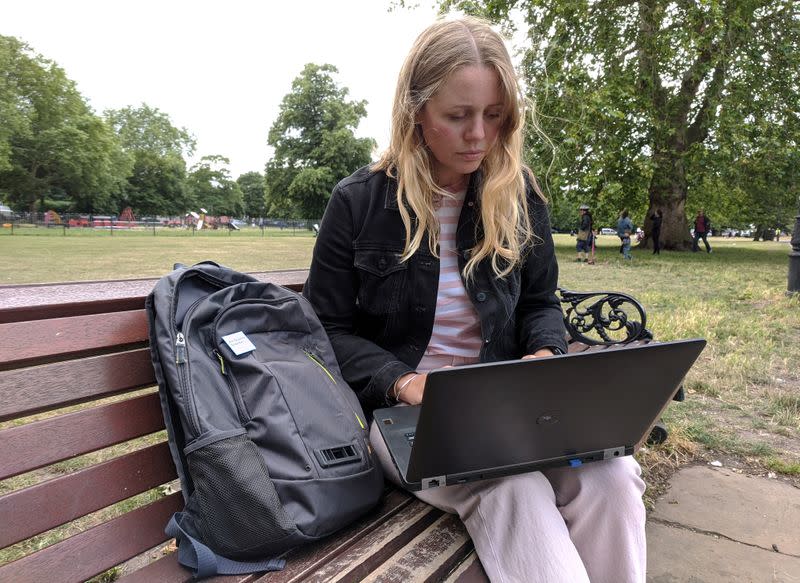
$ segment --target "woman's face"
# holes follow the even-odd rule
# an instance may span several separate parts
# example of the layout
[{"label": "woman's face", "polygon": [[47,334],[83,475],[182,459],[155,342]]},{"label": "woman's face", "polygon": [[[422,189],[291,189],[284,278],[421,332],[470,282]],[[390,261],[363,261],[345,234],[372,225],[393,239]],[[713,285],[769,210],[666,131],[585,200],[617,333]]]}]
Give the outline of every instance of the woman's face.
[{"label": "woman's face", "polygon": [[458,69],[424,105],[417,119],[421,127],[424,140],[433,157],[434,176],[438,185],[443,187],[460,184],[463,177],[477,170],[482,161],[497,139],[503,121],[504,103],[499,76],[494,69],[486,66],[467,66]]}]

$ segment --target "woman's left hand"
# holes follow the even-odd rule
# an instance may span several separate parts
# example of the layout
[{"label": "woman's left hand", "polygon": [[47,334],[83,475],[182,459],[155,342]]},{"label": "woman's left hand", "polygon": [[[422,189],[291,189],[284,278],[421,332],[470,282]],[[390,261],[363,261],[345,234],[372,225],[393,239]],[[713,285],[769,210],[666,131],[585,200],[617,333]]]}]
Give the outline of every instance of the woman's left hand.
[{"label": "woman's left hand", "polygon": [[522,359],[531,359],[540,357],[545,356],[550,356],[554,355],[553,351],[548,348],[541,348],[534,353],[523,356]]}]

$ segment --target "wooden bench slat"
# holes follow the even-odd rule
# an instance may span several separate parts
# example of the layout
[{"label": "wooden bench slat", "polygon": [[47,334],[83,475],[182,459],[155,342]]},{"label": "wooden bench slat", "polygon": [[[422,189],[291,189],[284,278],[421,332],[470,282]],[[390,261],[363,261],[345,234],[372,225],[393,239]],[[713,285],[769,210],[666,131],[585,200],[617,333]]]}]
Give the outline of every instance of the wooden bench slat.
[{"label": "wooden bench slat", "polygon": [[145,342],[148,338],[147,323],[144,309],[130,311],[52,319],[0,324],[0,369],[39,364],[57,359],[109,348]]},{"label": "wooden bench slat", "polygon": [[[116,583],[191,583],[195,581],[190,570],[180,565],[178,561],[177,552],[173,552],[135,571],[116,580]],[[220,576],[203,579],[203,583],[244,583],[253,581],[256,575],[252,574],[231,576]]]},{"label": "wooden bench slat", "polygon": [[474,550],[466,558],[447,578],[443,580],[443,583],[487,583],[489,580]]},{"label": "wooden bench slat", "polygon": [[[392,520],[405,508],[416,501],[410,494],[392,489],[385,494],[377,508],[358,521],[332,536],[315,544],[297,548],[286,555],[286,566],[284,570],[263,575],[263,582],[268,583],[284,583],[304,581],[327,562],[364,538],[370,536],[375,529]],[[182,583],[190,579],[189,572],[177,563],[177,553],[173,553],[120,579],[118,583],[150,583],[155,580],[161,583]],[[231,577],[209,579],[209,583],[213,582],[233,580]]]},{"label": "wooden bench slat", "polygon": [[145,296],[133,297],[110,299],[106,299],[99,301],[85,301],[55,304],[24,306],[2,310],[0,310],[0,324],[18,322],[80,316],[93,314],[117,312],[133,310],[141,310],[145,306]]},{"label": "wooden bench slat", "polygon": [[0,372],[0,421],[3,421],[115,394],[128,390],[155,385],[155,380],[149,348],[142,348],[120,353],[90,357],[64,362]]},{"label": "wooden bench slat", "polygon": [[[375,548],[380,549],[382,542],[390,544],[398,537],[402,537],[405,528],[413,528],[417,533],[434,520],[441,512],[420,502],[405,492],[394,490],[385,498],[377,517],[373,511],[356,524],[317,544],[300,547],[286,556],[287,566],[282,572],[265,574],[256,581],[260,583],[306,583],[323,580],[350,568],[353,563],[368,562],[379,564],[383,561],[372,559]],[[386,510],[389,497],[393,498],[396,502]],[[414,527],[420,520],[424,521],[420,527]]]},{"label": "wooden bench slat", "polygon": [[[316,568],[314,572],[304,576],[286,580],[293,582],[316,583],[330,581],[335,577],[337,581],[360,581],[366,575],[372,572],[390,558],[416,536],[427,528],[441,516],[442,512],[414,498],[411,503],[390,520],[382,524],[367,537],[362,537],[342,553],[330,558]],[[264,576],[260,583],[272,583],[273,579]]]},{"label": "wooden bench slat", "polygon": [[473,545],[462,523],[457,515],[445,514],[401,549],[397,550],[392,560],[362,580],[366,582],[385,583],[398,583],[410,581],[439,582],[472,551]]},{"label": "wooden bench slat", "polygon": [[[165,427],[158,393],[151,393],[123,401],[72,413],[0,431],[0,480],[24,473],[54,463],[159,431]],[[45,441],[40,436],[49,436]]]},{"label": "wooden bench slat", "polygon": [[147,506],[142,507],[18,560],[0,567],[0,581],[19,583],[40,583],[44,581],[57,581],[61,583],[81,582],[129,559],[167,540],[164,529],[171,515],[183,507],[183,496],[176,492]]},{"label": "wooden bench slat", "polygon": [[[0,323],[46,319],[138,309],[144,308],[145,298],[152,290],[160,278],[155,277],[118,280],[84,281],[38,284],[22,284],[0,285],[0,306],[5,306],[0,311]],[[300,292],[308,275],[308,269],[289,269],[276,271],[248,273],[260,281],[269,282]]]},{"label": "wooden bench slat", "polygon": [[0,497],[0,523],[4,526],[0,532],[0,547],[8,546],[165,483],[175,478],[176,474],[167,443],[162,443],[95,465],[68,475],[53,479]]}]

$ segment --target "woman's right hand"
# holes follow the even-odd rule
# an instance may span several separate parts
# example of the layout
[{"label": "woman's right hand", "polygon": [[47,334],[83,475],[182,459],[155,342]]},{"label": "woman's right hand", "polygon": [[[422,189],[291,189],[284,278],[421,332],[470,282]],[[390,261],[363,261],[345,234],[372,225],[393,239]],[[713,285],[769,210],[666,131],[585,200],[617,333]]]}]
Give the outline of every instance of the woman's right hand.
[{"label": "woman's right hand", "polygon": [[[422,401],[427,375],[427,373],[410,373],[400,377],[396,382],[393,392],[396,396],[398,388],[403,387],[397,400],[411,405],[419,405]],[[414,375],[405,387],[402,385]]]}]

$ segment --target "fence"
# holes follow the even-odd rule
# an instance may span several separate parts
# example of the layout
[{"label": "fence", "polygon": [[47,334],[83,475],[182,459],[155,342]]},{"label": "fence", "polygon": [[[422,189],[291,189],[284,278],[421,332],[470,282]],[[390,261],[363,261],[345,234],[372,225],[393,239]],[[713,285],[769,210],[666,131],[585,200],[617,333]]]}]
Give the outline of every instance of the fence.
[{"label": "fence", "polygon": [[238,235],[263,236],[299,236],[316,234],[320,219],[252,218],[245,220],[234,219],[227,217],[205,217],[203,221],[194,217],[149,217],[138,220],[128,220],[117,216],[77,214],[59,214],[47,212],[45,213],[13,213],[0,216],[0,236],[24,235],[61,236],[99,235],[112,236],[128,235],[177,236],[234,236]]}]

